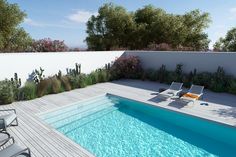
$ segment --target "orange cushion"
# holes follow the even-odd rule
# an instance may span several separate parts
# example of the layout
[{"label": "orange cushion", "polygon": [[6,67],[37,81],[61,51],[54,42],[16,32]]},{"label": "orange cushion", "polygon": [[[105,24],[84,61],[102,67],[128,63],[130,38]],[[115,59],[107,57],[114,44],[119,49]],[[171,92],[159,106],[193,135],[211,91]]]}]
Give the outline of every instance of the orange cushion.
[{"label": "orange cushion", "polygon": [[194,94],[187,93],[183,95],[183,97],[187,97],[195,99],[199,99],[199,96]]}]

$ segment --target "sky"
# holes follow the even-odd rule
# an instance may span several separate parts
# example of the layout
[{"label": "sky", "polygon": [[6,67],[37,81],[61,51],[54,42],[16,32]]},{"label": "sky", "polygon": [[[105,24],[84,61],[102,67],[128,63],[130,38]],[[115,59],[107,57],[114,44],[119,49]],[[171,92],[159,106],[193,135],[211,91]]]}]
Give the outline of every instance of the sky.
[{"label": "sky", "polygon": [[117,5],[120,5],[124,7],[129,11],[134,11],[146,5],[152,4],[156,7],[161,8],[170,13],[179,14],[183,14],[187,12],[195,9],[199,9],[203,12],[207,12],[210,13],[211,19],[212,21],[209,28],[206,31],[211,41],[210,46],[211,49],[215,41],[219,39],[219,37],[224,37],[227,31],[233,27],[236,27],[236,0],[114,0],[110,1],[106,0],[8,0],[8,2],[13,3],[17,3],[23,11],[27,12],[27,17],[21,25],[34,39],[39,39],[48,38],[55,39],[64,40],[66,44],[70,47],[74,47],[85,48],[86,44],[84,41],[87,35],[86,32],[86,23],[91,15],[96,15],[100,6],[101,6],[105,3],[109,3],[111,2]]}]

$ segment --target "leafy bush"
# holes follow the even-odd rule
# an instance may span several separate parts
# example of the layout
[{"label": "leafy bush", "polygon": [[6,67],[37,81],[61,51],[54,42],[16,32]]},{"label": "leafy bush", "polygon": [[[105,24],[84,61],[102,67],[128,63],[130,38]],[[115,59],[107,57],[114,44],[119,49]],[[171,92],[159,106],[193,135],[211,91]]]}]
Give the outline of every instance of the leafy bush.
[{"label": "leafy bush", "polygon": [[35,83],[33,82],[28,82],[30,81],[26,82],[24,86],[21,88],[20,89],[20,95],[19,100],[29,100],[33,99],[37,97],[36,94],[36,92],[37,88]]},{"label": "leafy bush", "polygon": [[99,82],[98,79],[98,73],[95,71],[94,71],[90,73],[89,76],[91,78],[92,84],[95,84]]},{"label": "leafy bush", "polygon": [[67,75],[70,85],[71,85],[71,89],[74,89],[79,88],[79,76],[75,75],[77,76],[71,75]]},{"label": "leafy bush", "polygon": [[153,69],[149,69],[144,72],[145,74],[145,79],[147,79],[153,81],[157,81],[158,79],[158,71]]},{"label": "leafy bush", "polygon": [[97,76],[97,81],[98,83],[105,82],[109,81],[110,79],[110,77],[108,71],[104,69],[99,69],[95,71],[98,73]]},{"label": "leafy bush", "polygon": [[65,41],[56,40],[52,40],[49,38],[44,38],[46,39],[37,40],[33,42],[32,47],[32,51],[39,52],[60,52],[67,51],[68,49],[68,48],[64,42]]},{"label": "leafy bush", "polygon": [[22,79],[18,78],[18,74],[16,73],[15,73],[13,78],[11,78],[12,87],[13,87],[14,98],[15,100],[19,99],[19,89],[21,86],[21,80]]},{"label": "leafy bush", "polygon": [[164,65],[162,65],[158,71],[158,81],[161,83],[165,82],[167,79],[168,75],[168,71],[166,70],[166,66]]},{"label": "leafy bush", "polygon": [[57,77],[52,77],[51,80],[51,92],[52,94],[56,94],[62,92],[63,90],[61,86],[61,82],[58,78],[57,80]]},{"label": "leafy bush", "polygon": [[175,71],[176,79],[173,81],[179,82],[183,82],[183,70],[182,69],[183,65],[181,64],[177,64],[176,67]]},{"label": "leafy bush", "polygon": [[236,80],[234,80],[236,79],[232,80],[228,88],[228,92],[232,94],[236,94]]},{"label": "leafy bush", "polygon": [[[83,88],[87,86],[87,79],[86,81],[87,77],[85,74],[81,74],[79,77],[79,88]],[[91,81],[92,83],[92,78]]]},{"label": "leafy bush", "polygon": [[86,75],[84,79],[84,81],[85,87],[89,85],[92,85],[93,83],[92,79],[90,75]]},{"label": "leafy bush", "polygon": [[71,86],[69,81],[68,76],[62,76],[60,79],[61,82],[64,90],[66,91],[70,91],[71,90]]},{"label": "leafy bush", "polygon": [[37,85],[37,96],[40,97],[41,97],[51,92],[50,90],[51,88],[51,79],[47,78],[48,79],[41,80]]},{"label": "leafy bush", "polygon": [[142,73],[142,69],[140,61],[138,57],[134,56],[130,56],[126,57],[121,57],[115,60],[115,61],[111,67],[110,71],[112,79],[119,79],[123,78],[136,79],[141,77]]},{"label": "leafy bush", "polygon": [[0,105],[5,104],[9,104],[13,102],[14,100],[14,94],[12,82],[8,80],[3,80],[5,81],[0,81]]},{"label": "leafy bush", "polygon": [[212,75],[211,83],[210,88],[212,90],[216,92],[225,92],[230,83],[230,77],[228,76],[226,76],[224,69],[222,67],[218,67],[217,71]]}]

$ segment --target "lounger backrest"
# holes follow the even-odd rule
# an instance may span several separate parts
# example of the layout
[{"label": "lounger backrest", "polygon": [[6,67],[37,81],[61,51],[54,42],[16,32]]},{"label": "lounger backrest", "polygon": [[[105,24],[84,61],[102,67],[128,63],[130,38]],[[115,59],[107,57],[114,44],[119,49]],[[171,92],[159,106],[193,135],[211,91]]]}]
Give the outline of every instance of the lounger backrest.
[{"label": "lounger backrest", "polygon": [[183,84],[183,83],[176,82],[172,82],[172,83],[169,89],[173,90],[177,90],[177,91],[181,89]]},{"label": "lounger backrest", "polygon": [[204,86],[194,85],[193,84],[189,90],[189,92],[195,94],[199,95],[203,93]]}]

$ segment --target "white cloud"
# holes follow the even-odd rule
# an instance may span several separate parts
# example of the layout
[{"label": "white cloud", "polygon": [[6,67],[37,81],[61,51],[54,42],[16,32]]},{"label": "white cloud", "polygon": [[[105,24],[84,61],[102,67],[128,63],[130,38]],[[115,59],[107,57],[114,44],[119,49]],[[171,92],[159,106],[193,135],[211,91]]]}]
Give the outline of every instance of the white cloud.
[{"label": "white cloud", "polygon": [[24,21],[24,23],[28,25],[33,26],[43,27],[43,24],[37,22],[29,18],[25,18]]},{"label": "white cloud", "polygon": [[29,18],[25,18],[24,21],[25,24],[36,27],[50,27],[65,28],[70,28],[74,29],[79,28],[74,26],[73,26],[68,23],[64,22],[63,22],[59,24],[46,23],[40,22],[35,21]]},{"label": "white cloud", "polygon": [[96,12],[84,11],[79,10],[72,14],[67,17],[69,20],[77,23],[86,23],[91,16],[93,15],[97,15],[97,14]]}]

